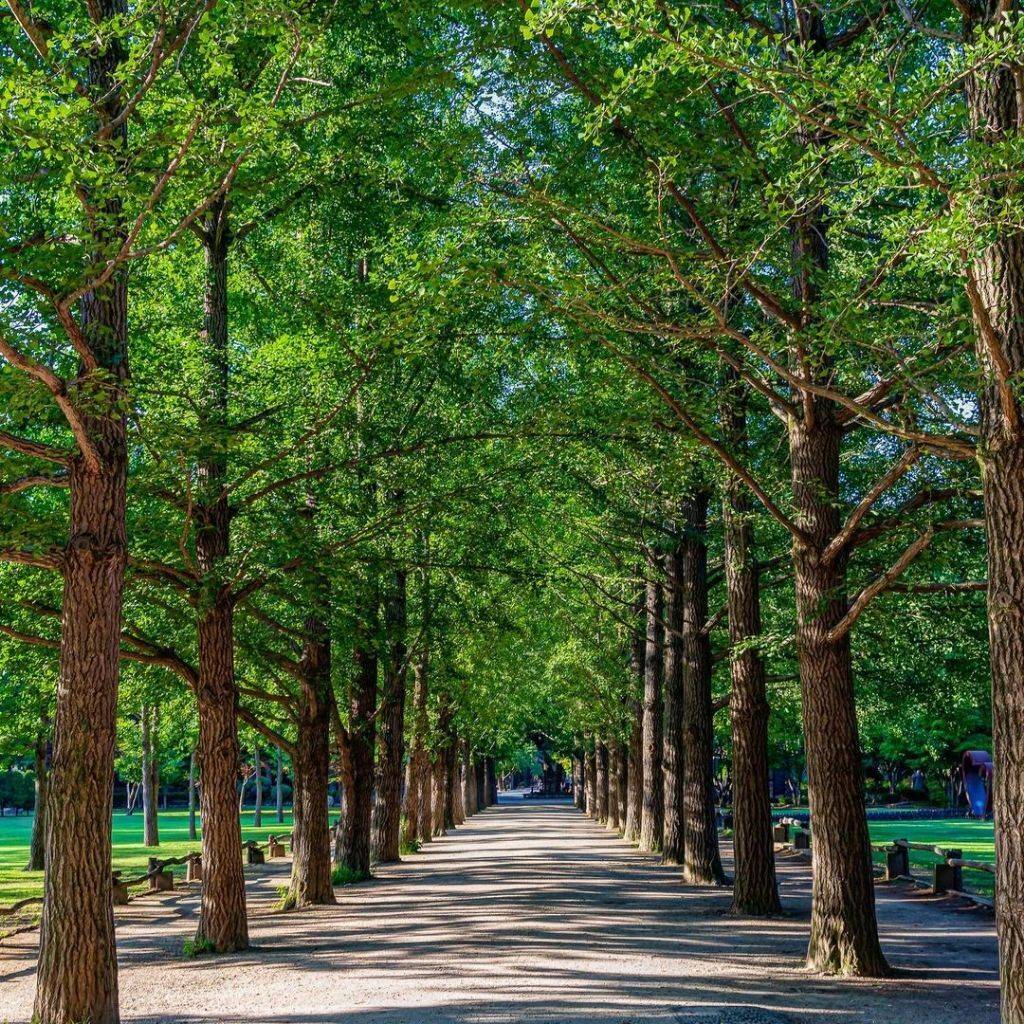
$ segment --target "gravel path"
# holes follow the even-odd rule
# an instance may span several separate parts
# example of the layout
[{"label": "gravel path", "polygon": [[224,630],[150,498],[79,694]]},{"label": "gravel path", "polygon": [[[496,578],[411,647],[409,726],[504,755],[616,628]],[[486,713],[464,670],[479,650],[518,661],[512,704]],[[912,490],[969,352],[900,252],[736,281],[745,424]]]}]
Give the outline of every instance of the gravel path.
[{"label": "gravel path", "polygon": [[[727,893],[684,888],[672,870],[658,865],[562,802],[527,802],[512,796],[400,865],[383,867],[374,881],[338,890],[339,906],[277,915],[270,907],[289,868],[285,861],[249,870],[252,949],[241,955],[185,961],[179,951],[193,929],[197,895],[187,889],[138,902],[118,912],[122,1021],[311,1024],[767,1024],[814,1022],[909,1024],[994,1024],[998,1021],[997,956],[992,918],[960,903],[879,887],[879,913],[885,949],[901,976],[883,983],[839,981],[810,976],[800,968],[807,933],[809,874],[804,861],[779,860],[786,918],[765,922],[729,917]],[[35,936],[30,933],[0,946],[0,1021],[28,1022],[34,985]]]}]

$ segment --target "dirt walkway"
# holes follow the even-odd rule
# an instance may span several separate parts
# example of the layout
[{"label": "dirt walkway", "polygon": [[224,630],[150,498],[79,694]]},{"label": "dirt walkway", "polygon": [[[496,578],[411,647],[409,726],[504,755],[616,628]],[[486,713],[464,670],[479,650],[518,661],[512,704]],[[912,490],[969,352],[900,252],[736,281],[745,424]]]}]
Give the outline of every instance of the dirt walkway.
[{"label": "dirt walkway", "polygon": [[[402,865],[383,868],[374,882],[339,890],[339,907],[279,915],[270,906],[289,869],[281,862],[250,870],[252,950],[242,955],[185,961],[181,943],[193,931],[196,895],[185,890],[140,902],[119,912],[122,1020],[136,1022],[266,1022],[270,1024],[499,1024],[779,1024],[783,1022],[884,1022],[888,1024],[993,1024],[998,1021],[996,951],[992,919],[951,904],[881,889],[878,908],[886,951],[903,976],[881,984],[834,981],[806,975],[800,967],[807,931],[808,868],[801,861],[780,861],[786,918],[768,923],[727,917],[727,894],[683,888],[672,870],[658,865],[563,803],[535,803],[512,799],[475,817]],[[28,1021],[34,984],[35,935],[0,946],[0,1021]]]}]

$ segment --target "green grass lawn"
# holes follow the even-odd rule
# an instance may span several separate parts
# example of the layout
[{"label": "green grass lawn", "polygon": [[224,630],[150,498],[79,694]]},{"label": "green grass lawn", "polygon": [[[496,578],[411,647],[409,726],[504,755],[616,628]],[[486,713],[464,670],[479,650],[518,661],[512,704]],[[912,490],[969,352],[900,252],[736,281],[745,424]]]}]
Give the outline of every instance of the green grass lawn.
[{"label": "green grass lawn", "polygon": [[[188,841],[188,811],[167,811],[159,814],[160,847],[143,846],[143,822],[141,811],[129,816],[121,812],[115,813],[113,823],[113,866],[131,876],[146,869],[148,857],[173,858],[199,848],[200,843]],[[27,863],[33,816],[25,815],[16,817],[0,817],[0,906],[9,905],[25,897],[42,895],[42,872],[27,872],[22,869]],[[248,809],[242,816],[242,841],[255,840],[263,843],[271,833],[288,833],[291,828],[291,812],[286,810],[284,825],[276,823],[276,810],[263,812],[263,826],[258,829],[252,827],[252,812]],[[180,876],[184,875],[184,866],[173,869]]]},{"label": "green grass lawn", "polygon": [[[872,843],[880,843],[900,839],[962,850],[965,859],[989,862],[995,860],[993,824],[989,821],[956,818],[948,819],[901,821],[870,821],[869,826]],[[989,873],[964,869],[964,885],[968,890],[991,896],[993,889],[993,876]],[[940,858],[928,852],[910,850],[911,872],[924,878],[930,877],[933,864]],[[884,864],[884,854],[875,851],[876,862]]]}]

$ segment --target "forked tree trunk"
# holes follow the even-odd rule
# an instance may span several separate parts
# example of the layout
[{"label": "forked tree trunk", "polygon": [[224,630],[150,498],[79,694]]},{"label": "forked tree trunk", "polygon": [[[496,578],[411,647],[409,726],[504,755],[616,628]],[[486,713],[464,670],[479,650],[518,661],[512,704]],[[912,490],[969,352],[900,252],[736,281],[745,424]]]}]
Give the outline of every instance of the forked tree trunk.
[{"label": "forked tree trunk", "polygon": [[588,739],[588,744],[585,754],[585,762],[584,777],[585,781],[584,800],[584,808],[586,815],[596,819],[597,811],[597,773],[595,752]]},{"label": "forked tree trunk", "polygon": [[710,496],[707,490],[697,490],[683,502],[683,535],[679,546],[681,590],[683,709],[683,880],[691,885],[723,884],[725,880],[718,847],[713,780],[713,751],[714,737],[711,687],[712,679],[712,659],[710,638],[704,624],[708,621],[707,567],[707,513]]},{"label": "forked tree trunk", "polygon": [[394,574],[385,612],[388,649],[388,658],[384,692],[380,714],[380,736],[376,781],[376,798],[373,817],[373,855],[381,864],[399,861],[401,805],[402,767],[404,743],[406,684],[406,652],[405,635],[406,613],[406,573],[401,569]]},{"label": "forked tree trunk", "polygon": [[333,904],[335,899],[332,883],[331,847],[328,820],[327,792],[329,769],[329,742],[331,707],[330,635],[324,620],[312,614],[304,625],[305,636],[300,664],[301,699],[296,744],[292,751],[293,793],[292,872],[288,891],[283,902],[285,907]]},{"label": "forked tree trunk", "polygon": [[[730,707],[733,755],[733,828],[734,874],[732,912],[739,914],[760,916],[780,914],[781,910],[777,889],[768,780],[768,709],[764,661],[752,641],[761,636],[760,584],[751,513],[751,498],[745,485],[732,473],[726,478],[723,504],[725,543],[724,555],[730,643],[731,692]],[[736,372],[730,366],[724,370],[722,416],[725,432],[733,452],[743,452],[747,442],[745,396]]]},{"label": "forked tree trunk", "polygon": [[[994,772],[993,793],[996,857],[995,901],[1001,981],[1001,1020],[1006,1024],[1024,1024],[1024,691],[1020,682],[1024,679],[1024,441],[1018,383],[1024,370],[1024,233],[1013,227],[1001,227],[971,264],[968,285],[977,336],[976,347],[985,382],[980,391],[982,472],[988,559],[988,623],[991,671]],[[1024,115],[1020,95],[1019,66],[985,64],[967,79],[966,93],[972,139],[983,148],[1019,144]],[[986,30],[1005,35],[1003,4],[974,4],[977,20],[967,25],[969,35]],[[1015,175],[990,174],[993,207],[1001,212],[1003,203],[1020,192],[1020,164]],[[1019,17],[1019,5],[1011,4],[1009,17]],[[995,169],[1002,173],[1002,158],[995,156]]]},{"label": "forked tree trunk", "polygon": [[45,869],[45,834],[48,780],[48,744],[46,732],[40,730],[36,735],[34,754],[34,811],[29,858],[25,871],[40,871]]},{"label": "forked tree trunk", "polygon": [[838,641],[829,640],[829,632],[842,621],[847,609],[844,556],[825,563],[821,555],[840,528],[838,501],[840,432],[831,405],[816,400],[813,425],[793,423],[789,429],[794,504],[808,540],[794,542],[793,555],[797,609],[797,651],[801,680],[810,808],[814,837],[812,920],[807,965],[818,972],[881,977],[889,972],[879,944],[876,921],[872,865],[862,786],[862,766],[854,699],[852,665],[848,634]]},{"label": "forked tree trunk", "polygon": [[664,652],[662,772],[664,809],[662,859],[664,864],[677,865],[683,864],[684,836],[684,769],[683,730],[683,601],[681,571],[682,554],[678,547],[665,555],[664,619],[665,625]]},{"label": "forked tree trunk", "polygon": [[159,790],[159,770],[156,734],[158,726],[158,710],[156,706],[143,704],[141,709],[142,795],[144,826],[144,846],[149,847],[159,846],[158,808]]},{"label": "forked tree trunk", "polygon": [[[126,565],[125,496],[127,458],[125,382],[128,374],[126,275],[117,270],[104,284],[81,298],[80,328],[104,374],[100,388],[88,370],[81,375],[89,401],[79,406],[84,426],[98,458],[93,466],[76,451],[68,467],[70,499],[69,536],[62,563],[63,585],[60,650],[53,757],[47,800],[45,870],[34,1016],[41,1024],[117,1024],[118,993],[111,883],[111,843],[112,789],[124,574]],[[108,124],[121,117],[123,97],[117,73],[124,54],[115,31],[108,42],[95,44],[88,61],[87,86],[100,120]],[[124,239],[121,199],[96,196],[102,235],[96,241],[98,264]],[[97,29],[91,37],[103,40],[110,20],[124,13],[119,0],[97,0],[90,10]],[[100,146],[104,161],[125,149],[128,135],[124,121]]]},{"label": "forked tree trunk", "polygon": [[651,554],[647,562],[645,678],[643,713],[643,788],[640,831],[638,846],[643,851],[660,851],[663,837],[662,736],[662,673],[663,669],[662,586],[656,577],[658,569],[655,557]]},{"label": "forked tree trunk", "polygon": [[[823,555],[840,528],[841,500],[839,478],[842,432],[832,401],[807,394],[788,422],[793,508],[801,533],[794,536],[793,557],[797,612],[796,642],[802,694],[804,732],[814,844],[811,930],[807,959],[808,967],[821,972],[873,977],[889,973],[878,939],[871,858],[862,785],[862,769],[856,715],[849,637],[829,638],[846,613],[846,551],[826,560]],[[822,280],[829,274],[828,221],[821,209],[812,207],[791,220],[793,300],[813,318]],[[802,44],[817,53],[828,49],[823,10],[805,6],[795,24]],[[811,157],[822,163],[833,136],[805,126],[801,140]],[[826,350],[817,351],[812,372],[826,381],[831,369]],[[795,359],[800,360],[800,337],[792,342]]]},{"label": "forked tree trunk", "polygon": [[609,767],[609,761],[607,747],[601,739],[595,739],[595,771],[596,775],[595,790],[595,819],[598,823],[606,824],[608,819]]},{"label": "forked tree trunk", "polygon": [[354,654],[355,670],[351,688],[349,726],[352,779],[348,812],[343,819],[343,831],[339,862],[360,877],[370,874],[370,833],[372,816],[378,661],[374,648],[377,630],[377,595],[373,586],[367,586],[358,606],[357,640]]}]

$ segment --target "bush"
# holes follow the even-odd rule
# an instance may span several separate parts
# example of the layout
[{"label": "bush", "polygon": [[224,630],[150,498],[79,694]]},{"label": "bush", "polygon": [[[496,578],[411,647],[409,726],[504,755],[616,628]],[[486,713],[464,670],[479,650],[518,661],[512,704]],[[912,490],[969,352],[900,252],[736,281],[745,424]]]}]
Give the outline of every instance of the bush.
[{"label": "bush", "polygon": [[331,878],[332,884],[341,886],[355,884],[366,880],[371,877],[369,872],[360,872],[353,869],[346,865],[338,865],[333,869]]}]

